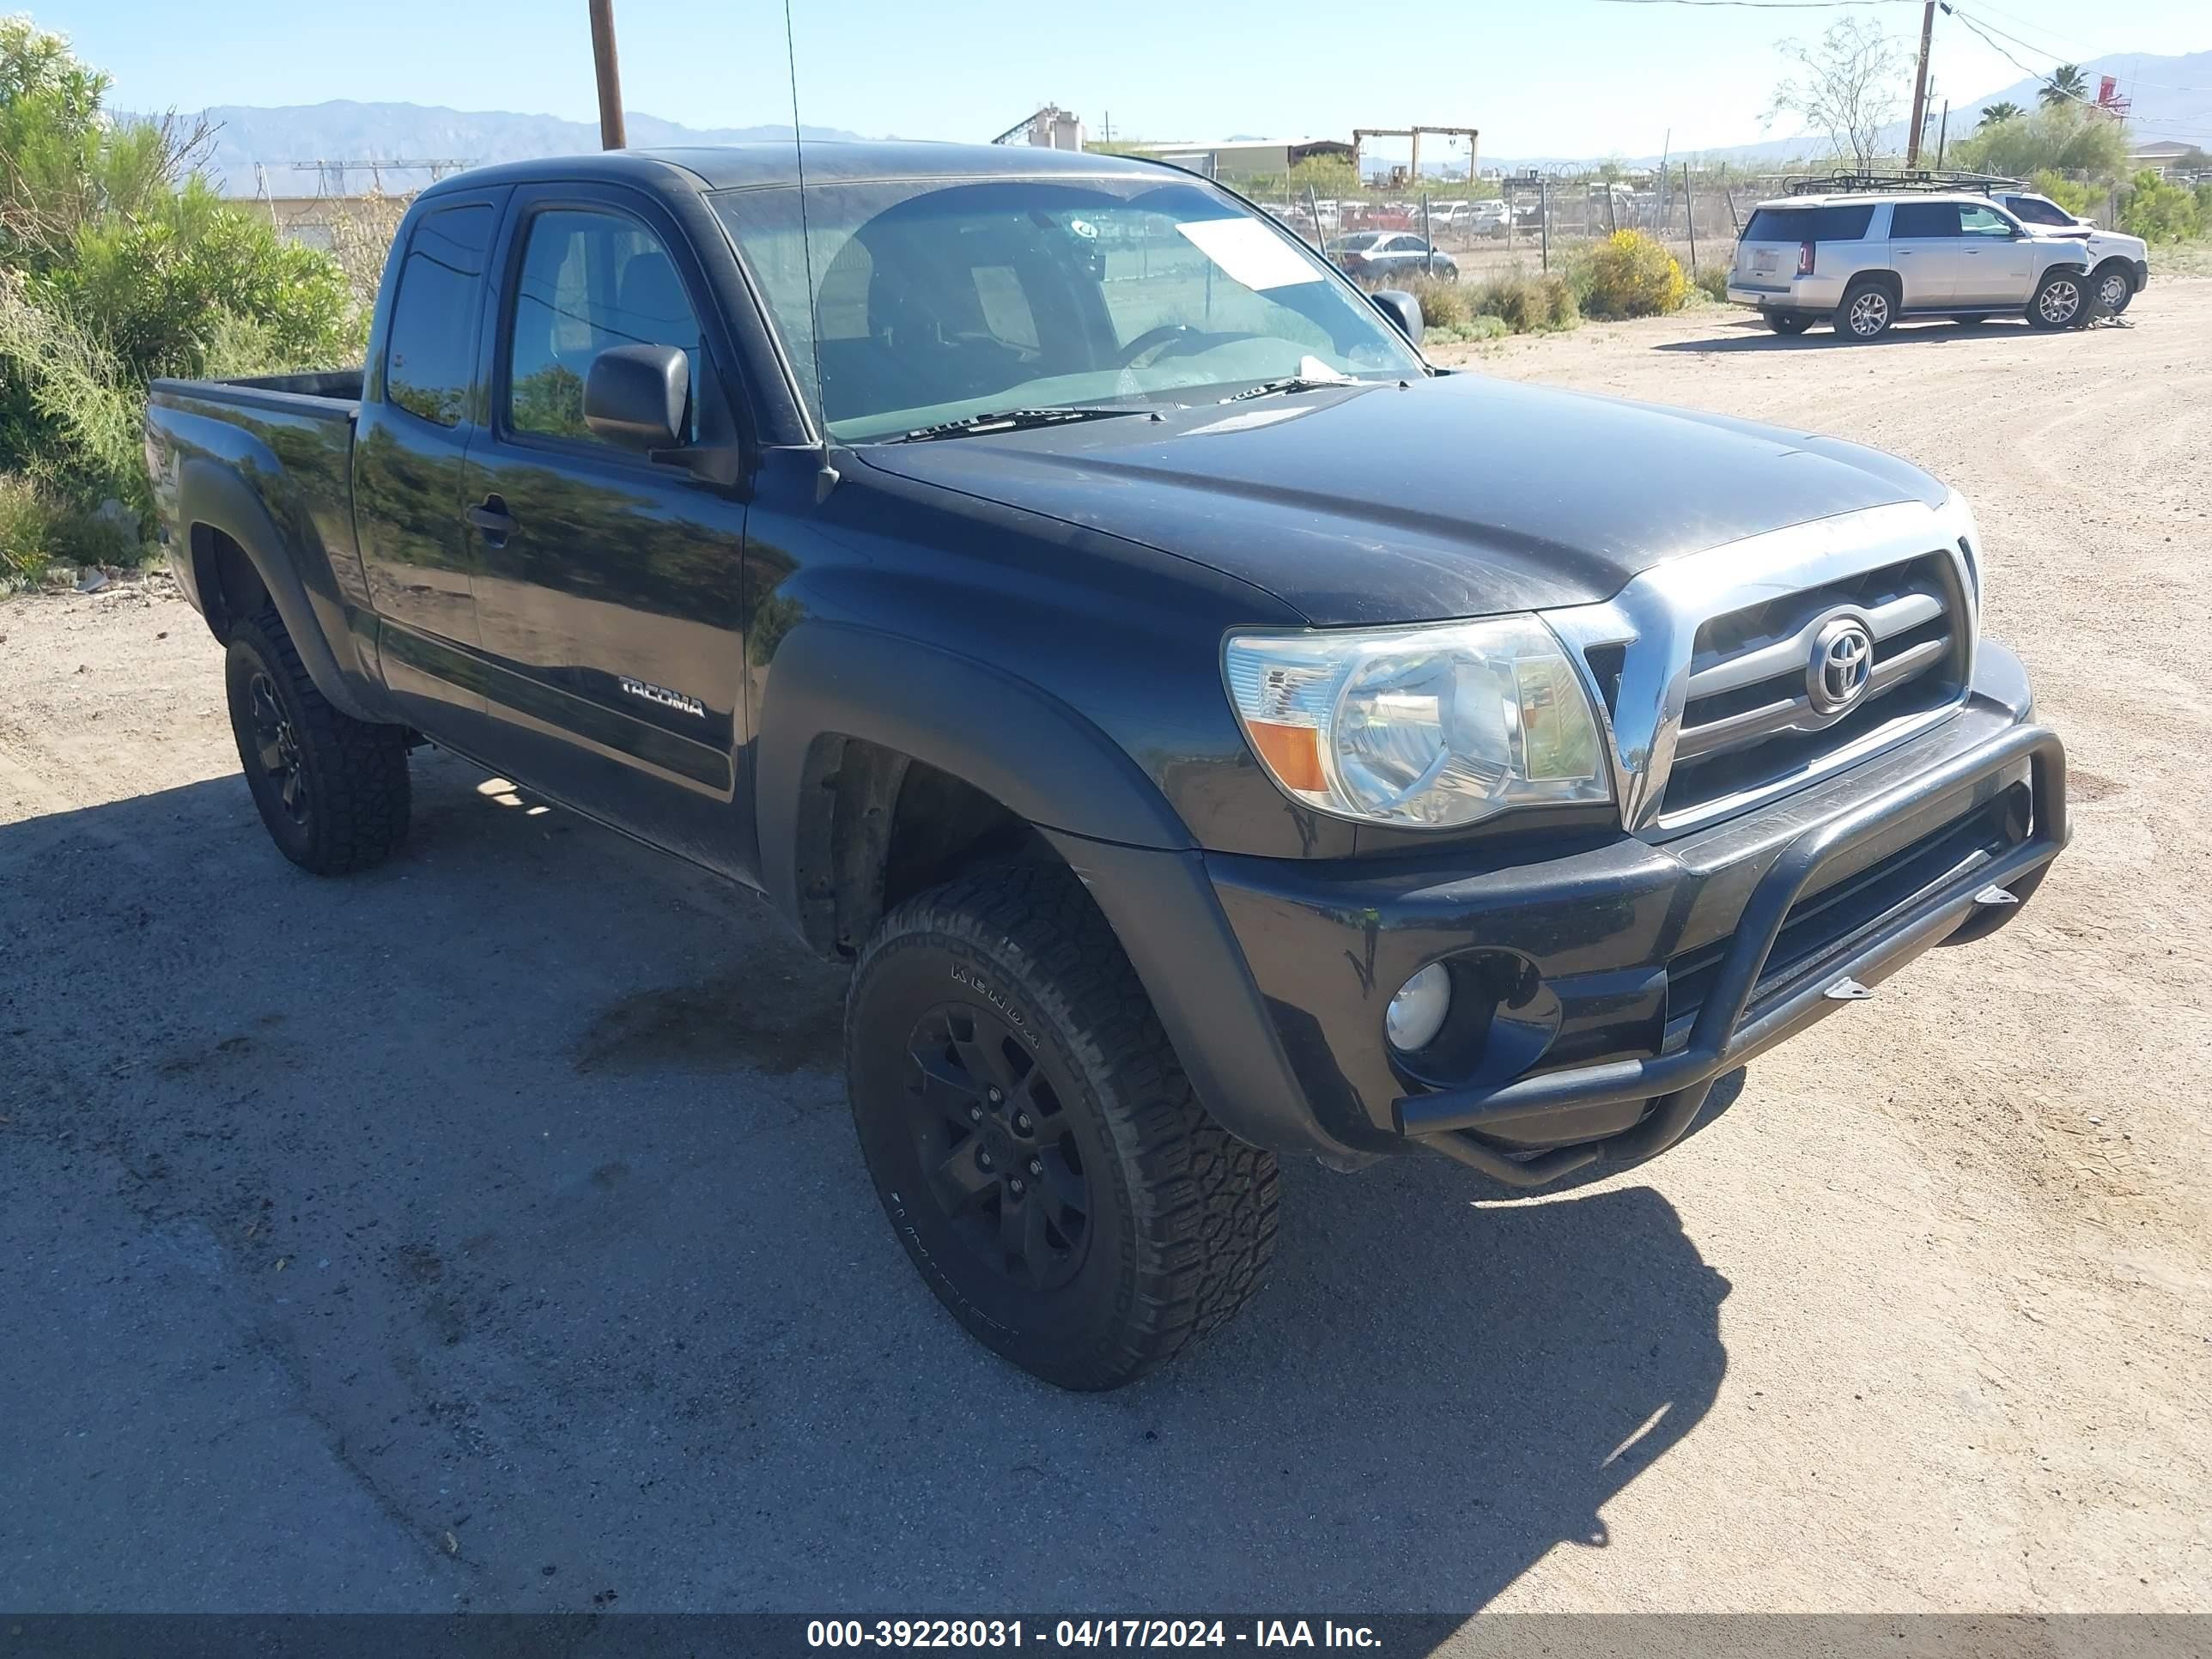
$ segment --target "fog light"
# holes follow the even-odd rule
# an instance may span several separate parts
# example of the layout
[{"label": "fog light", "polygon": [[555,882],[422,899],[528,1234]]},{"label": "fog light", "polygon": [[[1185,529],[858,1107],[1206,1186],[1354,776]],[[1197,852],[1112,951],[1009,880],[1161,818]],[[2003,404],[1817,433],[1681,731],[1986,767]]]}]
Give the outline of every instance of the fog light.
[{"label": "fog light", "polygon": [[1431,963],[1408,979],[1393,998],[1386,1012],[1386,1032],[1393,1047],[1408,1053],[1425,1047],[1435,1038],[1443,1024],[1449,1007],[1451,990],[1449,973],[1441,963]]}]

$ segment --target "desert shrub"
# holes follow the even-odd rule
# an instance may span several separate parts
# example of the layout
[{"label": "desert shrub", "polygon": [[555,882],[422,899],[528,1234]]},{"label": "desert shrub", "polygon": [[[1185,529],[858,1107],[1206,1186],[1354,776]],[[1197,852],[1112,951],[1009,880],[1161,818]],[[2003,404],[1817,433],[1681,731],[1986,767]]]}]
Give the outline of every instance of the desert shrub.
[{"label": "desert shrub", "polygon": [[1583,311],[1591,317],[1613,319],[1668,313],[1680,308],[1688,286],[1679,262],[1656,240],[1641,231],[1623,230],[1598,243],[1578,258],[1573,272],[1574,284]]},{"label": "desert shrub", "polygon": [[140,554],[135,537],[121,525],[87,511],[37,480],[19,474],[0,473],[0,591],[33,580],[51,563],[112,564],[135,562]]},{"label": "desert shrub", "polygon": [[2165,181],[2154,169],[2143,169],[2136,173],[2118,212],[2118,228],[2148,243],[2177,243],[2192,240],[2204,234],[2204,219],[2194,193],[2186,186]]},{"label": "desert shrub", "polygon": [[1518,266],[1492,274],[1474,283],[1467,301],[1475,315],[1497,317],[1512,332],[1547,331],[1574,327],[1580,320],[1580,313],[1573,290],[1561,273],[1531,273]]},{"label": "desert shrub", "polygon": [[1452,330],[1463,328],[1474,313],[1462,283],[1424,273],[1416,273],[1401,283],[1419,301],[1425,323],[1430,328]]},{"label": "desert shrub", "polygon": [[1726,290],[1729,276],[1729,267],[1724,264],[1704,264],[1697,267],[1692,281],[1694,288],[1710,300],[1724,303],[1727,297]]}]

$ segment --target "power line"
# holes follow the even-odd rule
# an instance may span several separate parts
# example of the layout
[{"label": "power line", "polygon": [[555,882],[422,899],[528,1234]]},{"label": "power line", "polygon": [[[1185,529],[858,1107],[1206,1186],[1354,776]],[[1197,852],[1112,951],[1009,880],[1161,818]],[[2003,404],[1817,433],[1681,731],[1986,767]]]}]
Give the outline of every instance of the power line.
[{"label": "power line", "polygon": [[[1943,3],[1942,9],[2049,92],[2100,112],[2112,113],[2108,106],[2057,85],[2048,71],[2038,70],[1998,42],[1990,31],[2028,50],[2040,53],[2040,50],[1990,24],[1985,27],[1949,3]],[[2188,139],[2204,136],[2200,130],[2171,118],[2130,118],[2133,125],[2182,128],[2179,136]]]}]

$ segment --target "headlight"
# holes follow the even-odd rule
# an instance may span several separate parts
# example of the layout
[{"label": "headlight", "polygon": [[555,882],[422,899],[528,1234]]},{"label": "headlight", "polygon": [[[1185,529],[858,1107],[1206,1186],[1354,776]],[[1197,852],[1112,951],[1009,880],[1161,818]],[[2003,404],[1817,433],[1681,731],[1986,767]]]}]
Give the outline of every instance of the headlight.
[{"label": "headlight", "polygon": [[1231,695],[1252,747],[1277,783],[1297,799],[1335,817],[1421,827],[1462,827],[1516,806],[1607,802],[1613,797],[1595,714],[1580,675],[1553,635],[1532,615],[1387,629],[1231,636],[1225,647],[1224,671]]}]

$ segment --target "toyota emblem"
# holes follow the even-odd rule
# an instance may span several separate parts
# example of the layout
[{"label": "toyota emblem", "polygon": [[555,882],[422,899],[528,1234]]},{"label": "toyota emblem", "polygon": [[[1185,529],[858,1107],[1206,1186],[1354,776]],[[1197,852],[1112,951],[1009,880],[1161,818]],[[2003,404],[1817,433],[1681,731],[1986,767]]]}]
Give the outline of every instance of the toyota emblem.
[{"label": "toyota emblem", "polygon": [[1826,620],[1815,633],[1807,673],[1808,693],[1813,710],[1824,716],[1839,715],[1858,702],[1869,685],[1875,644],[1865,623],[1855,615],[1839,614]]}]

